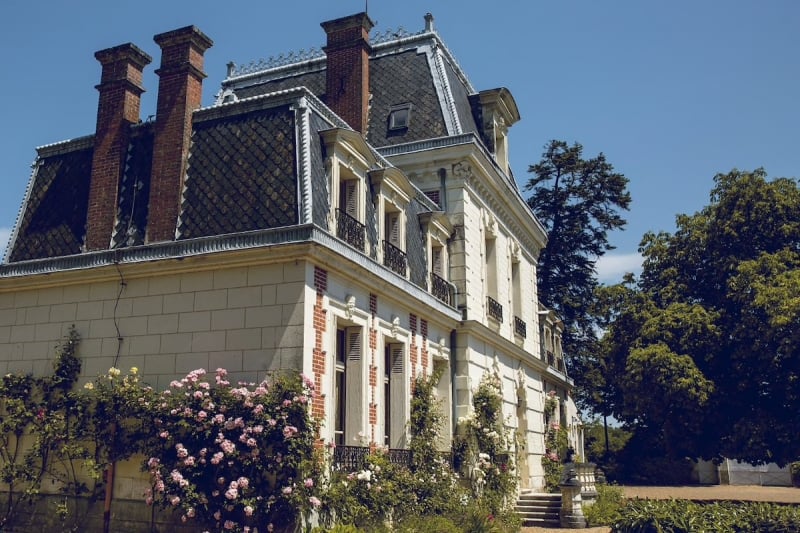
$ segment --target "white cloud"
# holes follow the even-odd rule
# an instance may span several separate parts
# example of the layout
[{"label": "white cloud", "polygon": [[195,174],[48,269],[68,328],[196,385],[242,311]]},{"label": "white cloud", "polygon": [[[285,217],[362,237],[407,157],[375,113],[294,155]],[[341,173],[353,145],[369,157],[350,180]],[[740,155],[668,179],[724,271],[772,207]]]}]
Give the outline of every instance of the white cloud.
[{"label": "white cloud", "polygon": [[624,274],[631,272],[637,275],[641,273],[643,257],[638,253],[618,254],[611,253],[603,256],[598,259],[596,266],[599,281],[602,283],[611,284],[621,282]]},{"label": "white cloud", "polygon": [[11,234],[12,229],[7,227],[0,227],[0,263],[5,255],[6,248]]}]

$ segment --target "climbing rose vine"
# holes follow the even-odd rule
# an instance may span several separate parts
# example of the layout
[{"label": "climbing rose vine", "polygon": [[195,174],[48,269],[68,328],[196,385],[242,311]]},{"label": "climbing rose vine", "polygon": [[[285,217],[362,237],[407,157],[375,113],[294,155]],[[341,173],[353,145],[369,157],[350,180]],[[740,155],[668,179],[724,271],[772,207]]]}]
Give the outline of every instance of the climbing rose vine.
[{"label": "climbing rose vine", "polygon": [[172,381],[169,388],[153,399],[156,416],[146,467],[151,476],[152,487],[146,495],[147,502],[177,511],[182,522],[195,523],[210,530],[252,533],[280,530],[291,526],[320,505],[320,484],[322,471],[314,447],[319,425],[309,416],[309,404],[314,393],[314,383],[304,376],[275,376],[260,383],[229,383],[225,369],[218,369],[212,378],[202,369],[191,372],[181,380]]}]

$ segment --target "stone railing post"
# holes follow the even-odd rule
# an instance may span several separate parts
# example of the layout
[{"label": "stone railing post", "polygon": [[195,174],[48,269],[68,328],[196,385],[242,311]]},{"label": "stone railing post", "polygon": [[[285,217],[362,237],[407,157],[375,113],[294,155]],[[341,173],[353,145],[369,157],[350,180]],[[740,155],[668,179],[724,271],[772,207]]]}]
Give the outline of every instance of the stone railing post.
[{"label": "stone railing post", "polygon": [[570,528],[577,529],[586,527],[587,523],[582,511],[581,484],[578,478],[574,465],[566,465],[567,470],[563,480],[560,484],[561,493],[560,526],[563,528]]}]

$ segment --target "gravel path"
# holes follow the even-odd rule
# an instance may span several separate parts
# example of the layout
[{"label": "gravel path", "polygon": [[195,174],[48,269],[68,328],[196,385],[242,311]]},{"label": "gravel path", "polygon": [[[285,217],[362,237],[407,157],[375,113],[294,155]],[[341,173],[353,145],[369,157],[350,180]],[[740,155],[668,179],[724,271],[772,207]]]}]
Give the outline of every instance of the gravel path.
[{"label": "gravel path", "polygon": [[[665,487],[623,486],[625,496],[629,498],[670,499],[686,499],[702,501],[715,500],[761,501],[796,504],[800,504],[800,488],[726,485],[711,485],[709,486],[687,486]],[[532,527],[522,528],[521,533],[608,533],[612,530],[607,527],[600,527],[581,529],[559,529]]]}]

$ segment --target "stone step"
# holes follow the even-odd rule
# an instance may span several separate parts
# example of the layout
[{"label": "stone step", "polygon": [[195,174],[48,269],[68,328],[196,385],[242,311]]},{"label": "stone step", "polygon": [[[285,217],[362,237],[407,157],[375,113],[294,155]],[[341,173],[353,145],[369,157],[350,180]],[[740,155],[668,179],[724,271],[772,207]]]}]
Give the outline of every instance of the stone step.
[{"label": "stone step", "polygon": [[539,493],[524,493],[519,495],[515,508],[515,512],[520,516],[523,526],[528,527],[536,526],[539,527],[560,527],[560,522],[561,494]]}]

